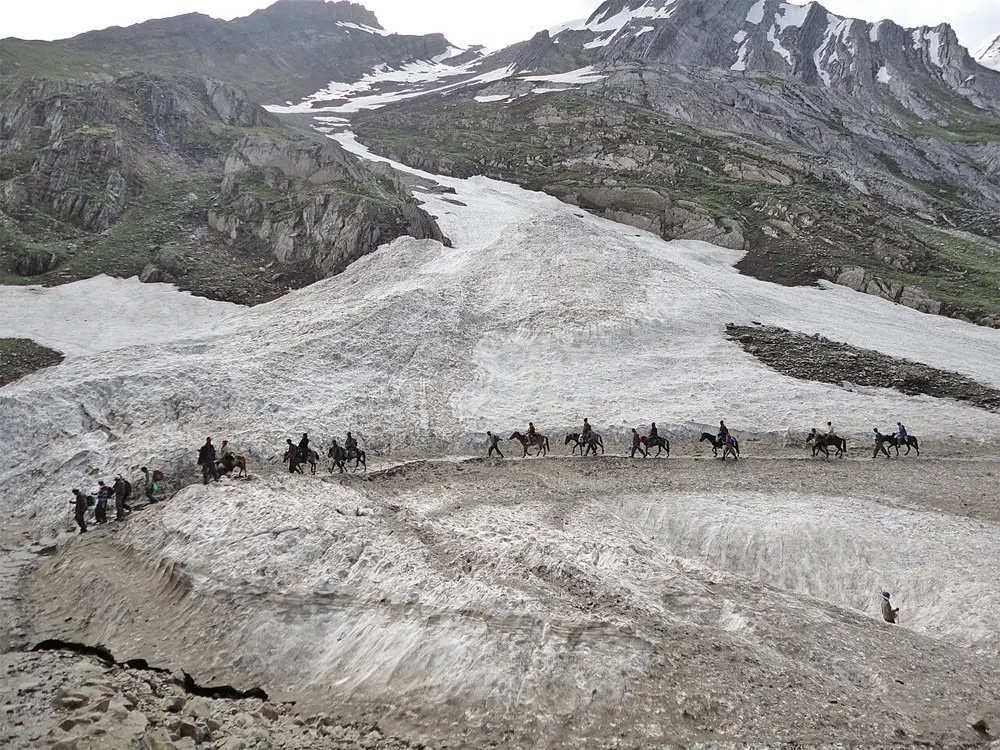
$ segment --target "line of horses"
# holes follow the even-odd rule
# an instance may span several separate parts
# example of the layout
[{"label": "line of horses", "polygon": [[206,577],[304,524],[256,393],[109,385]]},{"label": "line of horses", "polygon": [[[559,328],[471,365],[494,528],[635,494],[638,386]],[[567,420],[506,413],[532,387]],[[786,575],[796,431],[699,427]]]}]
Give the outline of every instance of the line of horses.
[{"label": "line of horses", "polygon": [[[813,430],[805,441],[812,444],[812,456],[817,457],[821,452],[825,457],[830,458],[830,448],[834,449],[836,458],[844,458],[848,451],[846,439],[834,434],[821,434]],[[581,433],[566,433],[564,445],[573,445],[571,455],[575,455],[578,449],[581,456],[603,454],[604,444],[601,435],[593,430],[585,435]],[[904,440],[895,435],[884,435],[877,433],[875,439],[874,459],[880,453],[891,459],[888,448],[895,448],[897,458],[900,447],[904,447],[906,456],[912,448],[920,456],[918,438],[910,434]],[[546,456],[550,450],[548,437],[540,433],[523,434],[514,430],[509,439],[518,441],[522,447],[522,457],[529,457],[529,448],[535,448],[534,457]],[[698,442],[709,442],[712,446],[713,457],[719,457],[720,450],[724,461],[731,455],[737,461],[740,456],[739,441],[732,436],[728,442],[709,432],[702,432]],[[641,436],[640,441],[643,446],[643,458],[650,454],[652,448],[658,448],[655,457],[671,455],[669,439],[659,436]]]},{"label": "line of horses", "polygon": [[[356,472],[360,466],[367,472],[366,452],[360,448],[348,449],[334,441],[327,452],[327,458],[331,460],[329,470],[330,474],[337,470],[341,473],[345,473],[347,463],[353,458],[354,464],[352,471]],[[289,464],[289,472],[304,474],[303,466],[308,464],[311,474],[315,475],[320,458],[319,452],[310,448],[303,456],[297,446],[292,445],[286,451],[283,457],[283,462]]]}]

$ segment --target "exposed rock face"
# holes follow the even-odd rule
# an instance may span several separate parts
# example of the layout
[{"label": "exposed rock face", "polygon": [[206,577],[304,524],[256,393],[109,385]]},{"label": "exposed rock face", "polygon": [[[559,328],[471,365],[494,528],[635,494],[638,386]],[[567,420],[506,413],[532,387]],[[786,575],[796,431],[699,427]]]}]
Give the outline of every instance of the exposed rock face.
[{"label": "exposed rock face", "polygon": [[1000,75],[984,70],[969,54],[948,24],[907,30],[890,21],[872,23],[836,16],[814,1],[801,7],[778,0],[710,0],[701,3],[682,0],[608,0],[596,10],[584,25],[566,30],[555,36],[559,46],[577,51],[595,61],[652,64],[666,62],[693,68],[723,68],[742,73],[777,75],[851,95],[873,97],[890,92],[918,115],[933,110],[934,96],[925,94],[927,87],[948,89],[979,106],[1000,106]]},{"label": "exposed rock face", "polygon": [[[268,244],[280,263],[306,262],[325,275],[340,271],[351,262],[401,235],[446,241],[436,223],[415,205],[412,196],[387,165],[370,166],[361,164],[333,142],[290,141],[250,135],[236,144],[227,159],[218,203],[209,211],[209,226],[234,240],[247,233]],[[352,192],[345,192],[344,185],[354,185]]]},{"label": "exposed rock face", "polygon": [[287,130],[239,89],[211,78],[133,74],[108,83],[84,84],[35,79],[0,83],[0,257],[6,271],[52,283],[106,273],[174,283],[212,297],[253,304],[342,269],[353,260],[402,234],[443,239],[435,223],[417,205],[389,167],[369,168],[331,142]]}]

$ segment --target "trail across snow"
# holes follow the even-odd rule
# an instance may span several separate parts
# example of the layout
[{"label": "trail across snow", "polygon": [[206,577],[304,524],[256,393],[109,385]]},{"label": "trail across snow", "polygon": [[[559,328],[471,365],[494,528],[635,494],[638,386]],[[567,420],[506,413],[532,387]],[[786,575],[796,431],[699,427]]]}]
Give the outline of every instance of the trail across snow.
[{"label": "trail across snow", "polygon": [[[0,390],[0,512],[23,523],[67,527],[70,489],[144,465],[161,466],[178,486],[193,478],[196,450],[209,434],[249,453],[253,481],[186,486],[166,504],[144,509],[100,544],[71,545],[38,585],[48,635],[110,645],[129,656],[189,667],[210,683],[262,684],[285,700],[383,712],[440,738],[460,727],[517,726],[528,742],[552,745],[601,736],[619,721],[635,744],[660,742],[692,727],[688,715],[738,737],[828,739],[828,730],[856,741],[896,721],[912,736],[964,717],[968,701],[993,699],[978,653],[997,653],[994,521],[956,520],[957,498],[946,513],[906,503],[941,503],[941,491],[997,493],[990,463],[919,465],[919,486],[908,461],[755,461],[753,450],[833,420],[855,449],[872,428],[903,420],[927,448],[987,452],[982,437],[1000,434],[1000,416],[957,402],[794,380],[766,367],[725,336],[726,323],[776,325],[945,368],[1000,387],[1000,332],[928,315],[835,285],[790,289],[742,276],[733,268],[741,254],[700,242],[671,241],[590,215],[548,196],[484,178],[461,180],[414,173],[447,189],[418,194],[455,246],[403,237],[351,265],[344,273],[250,310],[196,299],[165,286],[99,279],[52,289],[0,288],[0,332],[31,337],[74,356]],[[611,438],[654,420],[673,443],[673,458],[637,465],[623,459],[398,466],[368,483],[283,474],[280,456],[285,439],[308,431],[319,449],[352,429],[375,462],[482,452],[485,429],[505,435],[532,420],[562,454],[561,435],[586,417]],[[697,433],[723,419],[745,442],[750,462],[695,461]],[[884,633],[872,608],[881,587],[890,587],[905,609],[904,628]],[[375,158],[348,132],[335,139],[364,158]],[[733,671],[779,691],[733,685]],[[950,701],[924,702],[947,679]]]}]

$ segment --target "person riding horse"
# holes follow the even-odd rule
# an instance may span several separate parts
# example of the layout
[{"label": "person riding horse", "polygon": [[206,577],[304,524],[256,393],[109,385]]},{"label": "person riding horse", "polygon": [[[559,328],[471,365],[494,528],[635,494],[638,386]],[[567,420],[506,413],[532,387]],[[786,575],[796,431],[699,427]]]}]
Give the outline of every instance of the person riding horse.
[{"label": "person riding horse", "polygon": [[658,437],[658,431],[655,422],[652,422],[648,435],[648,441],[651,441]]},{"label": "person riding horse", "polygon": [[299,462],[304,462],[307,460],[309,453],[309,438],[307,433],[303,433],[300,441],[298,444],[298,452]]},{"label": "person riding horse", "polygon": [[344,446],[346,453],[348,459],[354,458],[357,454],[358,446],[357,440],[353,437],[351,432],[348,430]]},{"label": "person riding horse", "polygon": [[536,435],[537,435],[535,426],[534,426],[533,422],[529,421],[526,435],[532,443],[535,442]]},{"label": "person riding horse", "polygon": [[720,420],[720,427],[717,436],[718,441],[720,445],[725,446],[729,441],[730,433],[723,420]]},{"label": "person riding horse", "polygon": [[907,441],[908,435],[905,426],[901,422],[897,422],[897,431],[895,434],[900,444],[905,445]]}]

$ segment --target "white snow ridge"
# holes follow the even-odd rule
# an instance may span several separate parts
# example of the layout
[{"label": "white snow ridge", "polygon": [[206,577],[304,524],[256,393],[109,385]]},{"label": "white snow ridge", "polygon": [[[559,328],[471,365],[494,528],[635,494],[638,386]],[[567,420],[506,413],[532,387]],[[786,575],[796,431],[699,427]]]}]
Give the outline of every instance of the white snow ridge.
[{"label": "white snow ridge", "polygon": [[[333,277],[253,310],[199,300],[164,286],[100,279],[53,289],[0,287],[0,336],[29,336],[72,354],[65,362],[0,389],[0,512],[13,523],[59,529],[63,549],[34,592],[52,638],[105,645],[117,655],[180,668],[209,684],[260,685],[277,700],[365,717],[438,746],[651,747],[693,737],[710,747],[824,743],[843,730],[856,745],[897,725],[908,737],[953,725],[955,711],[996,696],[990,678],[1000,642],[995,525],[954,507],[998,499],[984,440],[1000,433],[1000,415],[967,404],[881,389],[810,382],[780,375],[726,337],[726,323],[771,324],[955,371],[1000,388],[1000,332],[929,315],[835,285],[789,288],[742,276],[734,267],[743,254],[701,242],[672,241],[594,216],[543,194],[484,178],[461,180],[416,173],[445,189],[424,188],[419,197],[455,245],[402,237]],[[169,476],[170,501],[143,508],[122,525],[69,539],[69,489],[144,465],[163,467]],[[368,476],[288,475],[279,459],[285,439],[307,431],[318,448],[353,430],[371,456]],[[250,457],[251,481],[194,482],[194,455],[206,436],[229,439]],[[530,420],[548,435],[555,457],[522,460],[513,441],[502,442],[507,461],[479,461],[488,428],[505,438]],[[921,436],[923,456],[871,460],[867,435],[900,419]],[[670,459],[627,460],[615,440],[654,420],[674,444]],[[806,431],[831,419],[848,439],[852,458],[809,461],[799,444]],[[697,436],[723,419],[745,443],[740,463],[715,461]],[[606,456],[570,459],[562,437],[586,416],[607,439]],[[109,290],[120,296],[103,329],[75,300],[103,298]],[[897,629],[877,619],[879,591],[891,590],[904,619]],[[595,77],[585,70],[527,80],[570,85]],[[352,152],[374,159],[350,132],[334,137]],[[949,700],[928,700],[947,678]]]}]

